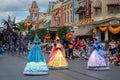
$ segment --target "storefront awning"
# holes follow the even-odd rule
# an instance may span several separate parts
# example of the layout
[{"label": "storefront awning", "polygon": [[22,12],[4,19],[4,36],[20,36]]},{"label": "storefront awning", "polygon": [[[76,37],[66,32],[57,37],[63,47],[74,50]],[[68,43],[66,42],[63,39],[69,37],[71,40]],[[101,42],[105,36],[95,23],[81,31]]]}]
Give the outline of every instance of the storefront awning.
[{"label": "storefront awning", "polygon": [[85,7],[81,6],[77,9],[76,14],[81,14],[79,13],[85,12]]},{"label": "storefront awning", "polygon": [[120,5],[120,0],[108,0],[107,5]]},{"label": "storefront awning", "polygon": [[[109,17],[111,18],[102,19],[104,20],[94,21],[92,24],[92,25],[97,27],[100,26],[105,26],[112,25],[116,25],[120,24],[120,23],[117,22],[120,22],[120,18],[114,17]],[[111,24],[111,22],[112,22],[112,23]]]},{"label": "storefront awning", "polygon": [[94,4],[93,2],[93,7],[96,8],[101,8],[102,7],[102,3],[101,0],[95,0]]},{"label": "storefront awning", "polygon": [[81,28],[74,32],[74,36],[91,36],[92,34],[92,28],[88,27],[83,27],[85,28]]}]

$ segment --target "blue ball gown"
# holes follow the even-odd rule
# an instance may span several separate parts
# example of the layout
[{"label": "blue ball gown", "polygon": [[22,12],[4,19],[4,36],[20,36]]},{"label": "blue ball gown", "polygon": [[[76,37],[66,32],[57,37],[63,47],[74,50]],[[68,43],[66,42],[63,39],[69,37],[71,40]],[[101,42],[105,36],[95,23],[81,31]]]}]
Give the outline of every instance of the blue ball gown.
[{"label": "blue ball gown", "polygon": [[28,75],[39,75],[48,74],[48,68],[43,54],[39,43],[40,41],[40,39],[39,38],[35,38],[34,41],[35,44],[33,45],[31,49],[27,58],[28,62],[25,67],[24,70],[23,74]]},{"label": "blue ball gown", "polygon": [[89,57],[87,65],[87,69],[92,70],[106,70],[110,69],[109,66],[108,62],[106,58],[106,53],[102,48],[100,45],[101,44],[96,43],[91,46],[90,47],[88,51],[88,55]]}]

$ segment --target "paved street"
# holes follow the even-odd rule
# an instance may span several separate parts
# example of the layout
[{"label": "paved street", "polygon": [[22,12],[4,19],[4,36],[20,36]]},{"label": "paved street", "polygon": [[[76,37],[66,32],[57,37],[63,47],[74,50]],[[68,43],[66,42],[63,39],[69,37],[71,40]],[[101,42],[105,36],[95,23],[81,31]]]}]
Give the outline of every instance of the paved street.
[{"label": "paved street", "polygon": [[[49,74],[48,75],[38,76],[26,76],[22,74],[24,73],[22,73],[27,62],[25,58],[20,56],[13,56],[6,54],[2,56],[0,56],[0,80],[120,80],[120,75],[119,77],[120,71],[120,67],[118,66],[110,65],[110,68],[112,68],[108,71],[90,71],[86,69],[86,61],[85,61],[78,59],[73,60],[69,60],[69,63],[70,65],[68,70],[49,70]],[[45,55],[47,60],[48,55]]]}]

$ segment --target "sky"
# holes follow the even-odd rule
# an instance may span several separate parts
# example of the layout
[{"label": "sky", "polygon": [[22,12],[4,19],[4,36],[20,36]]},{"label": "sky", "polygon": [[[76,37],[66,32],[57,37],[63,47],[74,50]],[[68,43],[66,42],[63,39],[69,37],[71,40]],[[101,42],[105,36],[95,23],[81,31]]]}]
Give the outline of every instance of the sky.
[{"label": "sky", "polygon": [[33,1],[36,1],[38,5],[39,9],[40,7],[40,12],[44,12],[47,11],[48,6],[49,2],[50,1],[55,1],[57,0],[0,0],[1,4],[0,2],[0,23],[1,25],[2,20],[3,19],[7,20],[8,18],[8,14],[11,18],[12,20],[15,16],[16,18],[16,22],[20,22],[22,20],[27,19],[25,18],[29,15],[29,11],[28,11],[31,6]]}]

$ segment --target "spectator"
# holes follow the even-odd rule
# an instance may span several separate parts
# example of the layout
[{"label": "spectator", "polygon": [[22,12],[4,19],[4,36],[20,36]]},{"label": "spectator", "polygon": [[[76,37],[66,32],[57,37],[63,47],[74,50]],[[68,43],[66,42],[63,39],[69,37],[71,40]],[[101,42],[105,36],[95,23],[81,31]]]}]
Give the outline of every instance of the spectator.
[{"label": "spectator", "polygon": [[72,42],[71,42],[68,47],[69,48],[68,51],[68,55],[69,59],[74,59],[73,52],[73,46]]},{"label": "spectator", "polygon": [[115,55],[117,51],[116,47],[116,43],[113,39],[110,43],[110,51],[113,57]]}]

